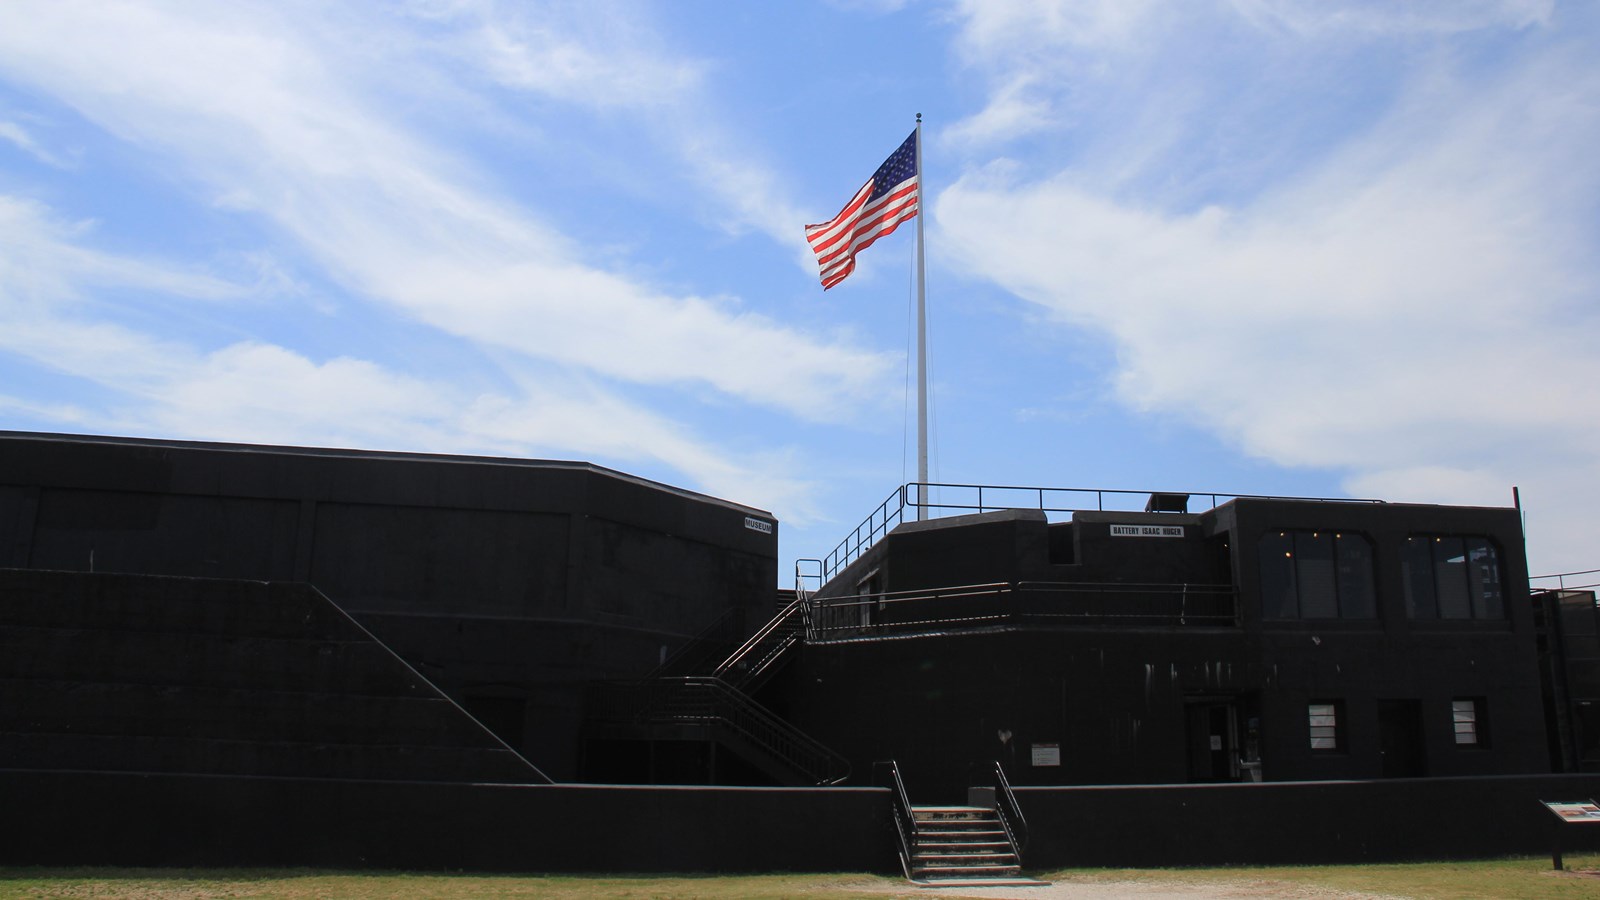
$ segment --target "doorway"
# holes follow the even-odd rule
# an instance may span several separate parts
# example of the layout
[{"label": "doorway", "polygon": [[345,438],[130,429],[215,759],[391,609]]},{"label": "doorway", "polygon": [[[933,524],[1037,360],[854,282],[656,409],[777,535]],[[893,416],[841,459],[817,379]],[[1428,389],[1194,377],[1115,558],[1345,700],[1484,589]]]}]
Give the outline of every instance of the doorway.
[{"label": "doorway", "polygon": [[1379,700],[1379,734],[1382,778],[1412,778],[1425,776],[1425,750],[1421,718],[1421,703],[1416,700]]},{"label": "doorway", "polygon": [[1196,697],[1186,699],[1185,703],[1188,780],[1192,783],[1208,783],[1233,781],[1238,779],[1238,704],[1231,698]]}]

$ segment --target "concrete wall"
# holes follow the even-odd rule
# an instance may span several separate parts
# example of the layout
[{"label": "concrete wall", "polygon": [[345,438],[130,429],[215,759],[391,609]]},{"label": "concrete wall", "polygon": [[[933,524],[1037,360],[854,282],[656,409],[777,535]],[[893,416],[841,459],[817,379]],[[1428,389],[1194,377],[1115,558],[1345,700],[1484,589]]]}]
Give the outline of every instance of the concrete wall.
[{"label": "concrete wall", "polygon": [[1029,868],[1046,869],[1074,866],[1158,866],[1328,864],[1548,854],[1558,835],[1567,850],[1600,851],[1600,825],[1562,825],[1540,802],[1544,800],[1587,800],[1600,796],[1600,776],[1569,776],[1415,779],[1352,782],[1081,788],[1018,788],[1019,801],[1033,836],[1024,855]]},{"label": "concrete wall", "polygon": [[0,816],[0,865],[312,866],[333,868],[529,872],[679,872],[898,871],[888,791],[880,789],[802,789],[483,785],[44,772],[28,773],[0,770],[0,795],[6,798],[7,815]]},{"label": "concrete wall", "polygon": [[[898,871],[888,791],[881,789],[802,789],[480,785],[14,771],[0,770],[0,795],[7,799],[7,815],[0,817],[0,865],[272,866],[525,872],[653,872]],[[1527,777],[1201,786],[1022,788],[1017,793],[1031,833],[1023,864],[1035,873],[1076,866],[1156,866],[1378,862],[1548,853],[1558,831],[1568,852],[1600,850],[1600,826],[1562,826],[1538,801],[1600,797],[1600,776]]]},{"label": "concrete wall", "polygon": [[769,513],[582,463],[292,448],[0,432],[0,567],[311,582],[456,700],[478,713],[523,754],[559,781],[576,776],[582,684],[590,679],[639,678],[674,648],[730,610],[741,611],[749,631],[771,616],[777,579],[777,529]]}]

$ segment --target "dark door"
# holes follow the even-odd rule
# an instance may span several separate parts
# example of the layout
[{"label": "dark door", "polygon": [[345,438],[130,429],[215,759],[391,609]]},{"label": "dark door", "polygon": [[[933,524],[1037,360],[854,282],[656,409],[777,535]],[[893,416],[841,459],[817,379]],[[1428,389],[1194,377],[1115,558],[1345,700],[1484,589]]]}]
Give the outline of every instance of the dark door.
[{"label": "dark door", "polygon": [[1237,728],[1238,714],[1235,702],[1228,699],[1191,699],[1186,704],[1186,732],[1189,780],[1196,783],[1233,781],[1239,778]]},{"label": "dark door", "polygon": [[1379,700],[1379,730],[1382,778],[1420,777],[1426,774],[1420,702],[1414,700]]}]

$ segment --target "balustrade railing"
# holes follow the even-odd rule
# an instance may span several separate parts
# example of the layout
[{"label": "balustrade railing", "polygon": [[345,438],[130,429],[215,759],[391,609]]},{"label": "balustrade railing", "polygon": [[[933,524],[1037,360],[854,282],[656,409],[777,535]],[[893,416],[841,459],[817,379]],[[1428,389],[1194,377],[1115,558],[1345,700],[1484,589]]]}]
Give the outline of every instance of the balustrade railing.
[{"label": "balustrade railing", "polygon": [[597,722],[643,725],[692,725],[713,729],[723,737],[733,736],[786,765],[814,784],[836,784],[848,778],[850,767],[846,759],[778,717],[720,679],[713,677],[678,677],[642,683],[603,683],[590,686],[588,705],[590,717]]},{"label": "balustrade railing", "polygon": [[894,635],[912,632],[990,627],[1075,627],[1079,626],[1230,627],[1239,624],[1237,592],[1231,585],[1203,584],[1126,584],[1037,582],[970,585],[930,590],[812,598],[808,639],[817,641]]},{"label": "balustrade railing", "polygon": [[1139,490],[934,483],[908,483],[897,488],[822,560],[821,579],[825,584],[892,530],[909,518],[937,518],[952,514],[979,513],[1013,509],[1039,510],[1047,513],[1070,513],[1085,510],[1142,511],[1141,501],[1160,494],[1209,501],[1211,509],[1234,499],[1267,499],[1372,504],[1384,502],[1371,499],[1295,497],[1224,492],[1169,492]]}]

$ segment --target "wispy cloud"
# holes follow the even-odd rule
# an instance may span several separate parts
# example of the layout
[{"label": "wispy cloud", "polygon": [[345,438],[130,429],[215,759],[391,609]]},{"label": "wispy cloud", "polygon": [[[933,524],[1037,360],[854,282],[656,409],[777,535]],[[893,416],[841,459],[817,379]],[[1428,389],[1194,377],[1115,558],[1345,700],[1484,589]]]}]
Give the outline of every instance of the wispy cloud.
[{"label": "wispy cloud", "polygon": [[[360,14],[248,5],[209,7],[48,3],[9,7],[0,36],[0,71],[62,101],[106,131],[166,161],[174,175],[225,213],[269,222],[321,275],[356,297],[498,358],[504,373],[551,364],[580,400],[534,384],[517,394],[478,396],[424,382],[389,363],[313,355],[258,340],[175,349],[113,324],[40,319],[35,346],[117,347],[100,361],[163,358],[169,368],[150,380],[142,419],[175,434],[203,425],[210,436],[438,447],[493,440],[573,454],[608,454],[665,464],[703,487],[738,497],[775,497],[800,506],[798,483],[790,476],[735,464],[684,428],[625,399],[627,385],[703,391],[806,419],[849,419],[881,401],[889,366],[883,354],[783,324],[734,300],[672,293],[622,270],[603,268],[549,219],[496,195],[485,176],[448,144],[395,114],[385,79],[423,91],[457,91],[491,107],[498,99],[461,87],[462,71],[438,63],[473,54],[500,86],[597,108],[635,103],[691,110],[700,67],[639,42],[610,43],[627,22],[586,12],[547,18],[525,10],[502,16],[491,8],[413,6],[411,12],[447,26],[421,36]],[[769,176],[733,157],[707,153],[690,139],[688,125],[658,135],[681,153],[690,176],[723,185],[729,220],[753,221]],[[88,351],[56,358],[54,363],[107,383],[131,374],[102,371]],[[34,255],[29,277],[67,279],[50,296],[60,301],[73,293],[73,279]],[[514,409],[517,429],[488,428],[481,409]],[[99,267],[139,267],[131,258],[102,256]],[[274,262],[271,277],[280,284],[297,280]],[[60,241],[36,252],[82,253]]]},{"label": "wispy cloud", "polygon": [[[48,3],[11,23],[0,38],[0,66],[55,93],[116,134],[169,155],[232,209],[267,216],[306,248],[328,272],[376,302],[389,303],[459,337],[584,367],[607,377],[655,383],[701,383],[745,400],[809,416],[847,409],[876,390],[887,365],[879,355],[787,328],[764,316],[666,292],[586,262],[582,248],[533,215],[475,190],[461,160],[385,117],[360,91],[370,72],[346,78],[339,55],[308,34],[316,27],[253,8],[213,8],[209,18],[173,15],[150,7],[76,7]],[[758,363],[771,377],[749,378]],[[405,59],[387,61],[401,71]]]},{"label": "wispy cloud", "polygon": [[[1085,164],[1032,179],[1005,165],[971,173],[938,198],[937,215],[947,252],[960,254],[967,268],[1075,324],[1102,333],[1117,346],[1117,392],[1137,409],[1185,418],[1281,465],[1341,469],[1351,489],[1392,499],[1506,505],[1513,483],[1560,515],[1534,516],[1536,558],[1555,565],[1587,559],[1566,528],[1600,499],[1590,448],[1600,445],[1600,399],[1586,387],[1600,379],[1600,361],[1584,349],[1600,339],[1600,319],[1592,311],[1600,270],[1593,254],[1600,174],[1588,156],[1600,137],[1600,79],[1583,48],[1553,43],[1530,48],[1493,71],[1474,71],[1443,63],[1409,76],[1386,114],[1295,174],[1193,208],[1155,190],[1130,190],[1120,171]],[[1523,4],[1483,4],[1482,24],[1516,27],[1541,18]]]},{"label": "wispy cloud", "polygon": [[20,124],[14,121],[0,120],[0,139],[13,145],[38,161],[50,166],[63,169],[70,168],[71,160],[67,157],[47,149],[26,129]]},{"label": "wispy cloud", "polygon": [[89,249],[77,243],[89,230],[52,221],[38,205],[0,198],[0,353],[29,361],[36,369],[94,384],[103,404],[42,404],[0,394],[0,408],[67,427],[90,425],[123,433],[249,442],[528,455],[531,449],[592,454],[634,463],[663,465],[688,475],[703,489],[752,503],[781,502],[801,521],[812,514],[807,483],[787,475],[779,457],[739,462],[672,421],[641,409],[605,387],[568,375],[517,378],[512,392],[488,390],[408,372],[370,360],[338,355],[318,362],[298,351],[257,340],[238,341],[209,350],[105,319],[103,296],[128,290],[157,291],[164,297],[206,300],[243,294],[246,289],[204,274]]}]

